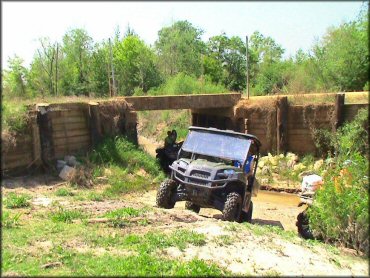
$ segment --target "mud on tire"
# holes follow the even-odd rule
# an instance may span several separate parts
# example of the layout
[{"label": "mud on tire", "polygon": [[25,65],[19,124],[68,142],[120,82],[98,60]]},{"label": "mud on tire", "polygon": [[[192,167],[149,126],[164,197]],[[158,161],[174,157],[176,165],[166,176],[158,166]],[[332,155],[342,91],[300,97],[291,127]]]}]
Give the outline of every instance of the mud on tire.
[{"label": "mud on tire", "polygon": [[242,200],[242,198],[240,194],[235,192],[232,192],[227,195],[224,207],[222,214],[223,214],[223,220],[228,221],[237,221],[240,219]]},{"label": "mud on tire", "polygon": [[175,190],[177,185],[175,181],[170,179],[165,179],[167,180],[163,181],[159,188],[157,192],[156,199],[156,203],[158,207],[163,208],[169,209],[173,208],[176,202],[172,201],[172,196]]},{"label": "mud on tire", "polygon": [[189,210],[190,210],[196,213],[199,213],[200,209],[200,206],[193,203],[189,201],[186,201],[185,206],[186,209]]}]

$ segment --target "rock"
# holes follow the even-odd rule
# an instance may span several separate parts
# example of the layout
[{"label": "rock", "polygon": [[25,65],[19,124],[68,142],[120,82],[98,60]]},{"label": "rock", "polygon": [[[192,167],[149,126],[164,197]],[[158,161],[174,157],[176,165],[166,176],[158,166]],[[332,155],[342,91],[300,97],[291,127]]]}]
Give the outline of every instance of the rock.
[{"label": "rock", "polygon": [[313,169],[316,171],[317,171],[323,166],[324,162],[324,160],[322,159],[319,160],[314,163]]},{"label": "rock", "polygon": [[264,166],[262,169],[261,174],[263,175],[267,175],[271,173],[271,172],[268,166]]},{"label": "rock", "polygon": [[294,168],[294,166],[295,166],[297,162],[294,160],[289,160],[287,163],[288,168]]},{"label": "rock", "polygon": [[62,160],[57,160],[57,164],[56,167],[58,172],[60,172],[66,164],[66,161]]},{"label": "rock", "polygon": [[74,176],[76,172],[76,169],[67,165],[65,165],[61,171],[59,175],[60,178],[67,181],[71,180]]},{"label": "rock", "polygon": [[73,167],[74,167],[80,164],[81,163],[77,162],[77,160],[75,156],[65,156],[64,159],[67,165]]},{"label": "rock", "polygon": [[305,168],[307,167],[303,164],[301,163],[297,163],[299,164],[294,165],[293,170],[297,172],[300,171],[307,169]]},{"label": "rock", "polygon": [[278,157],[271,157],[269,160],[272,166],[277,166],[278,164]]},{"label": "rock", "polygon": [[293,161],[298,162],[299,160],[299,158],[296,154],[289,152],[286,154],[286,158],[290,161]]},{"label": "rock", "polygon": [[260,184],[263,185],[267,185],[269,183],[269,179],[267,178],[264,178],[260,179]]}]

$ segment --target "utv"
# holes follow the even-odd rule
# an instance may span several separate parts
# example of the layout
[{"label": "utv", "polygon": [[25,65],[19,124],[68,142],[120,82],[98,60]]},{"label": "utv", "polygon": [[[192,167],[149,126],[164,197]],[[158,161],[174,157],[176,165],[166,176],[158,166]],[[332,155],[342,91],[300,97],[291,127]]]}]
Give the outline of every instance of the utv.
[{"label": "utv", "polygon": [[240,222],[245,221],[251,222],[253,207],[251,197],[257,195],[258,185],[254,186],[255,175],[259,156],[260,142],[255,136],[231,131],[212,128],[189,127],[189,132],[177,155],[177,159],[169,166],[171,170],[170,179],[165,180],[160,186],[157,192],[156,201],[158,207],[172,209],[177,201],[186,201],[185,208],[198,213],[202,208],[214,208],[220,210],[223,215],[223,220]]}]

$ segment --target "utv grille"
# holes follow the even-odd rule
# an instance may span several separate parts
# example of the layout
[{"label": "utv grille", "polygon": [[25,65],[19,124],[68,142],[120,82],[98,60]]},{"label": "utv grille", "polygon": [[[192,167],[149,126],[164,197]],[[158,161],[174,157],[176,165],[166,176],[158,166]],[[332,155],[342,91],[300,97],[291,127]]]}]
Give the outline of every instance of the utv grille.
[{"label": "utv grille", "polygon": [[197,177],[205,179],[209,179],[210,175],[210,173],[199,171],[192,171],[191,174],[192,177]]},{"label": "utv grille", "polygon": [[185,173],[185,169],[184,168],[178,167],[178,169],[180,172]]},{"label": "utv grille", "polygon": [[194,184],[203,185],[207,185],[208,182],[204,181],[202,181],[195,179],[189,178],[189,182],[193,183]]}]

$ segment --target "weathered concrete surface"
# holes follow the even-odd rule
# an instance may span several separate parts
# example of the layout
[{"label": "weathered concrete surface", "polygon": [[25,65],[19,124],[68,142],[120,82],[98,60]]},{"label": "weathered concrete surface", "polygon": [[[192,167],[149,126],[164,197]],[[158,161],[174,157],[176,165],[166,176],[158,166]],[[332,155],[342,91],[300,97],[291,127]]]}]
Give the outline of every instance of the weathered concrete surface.
[{"label": "weathered concrete surface", "polygon": [[132,105],[134,110],[138,111],[147,110],[159,110],[182,109],[187,109],[222,108],[233,107],[241,98],[241,93],[230,93],[228,94],[210,94],[188,95],[159,96],[154,96],[124,97],[123,99]]}]

